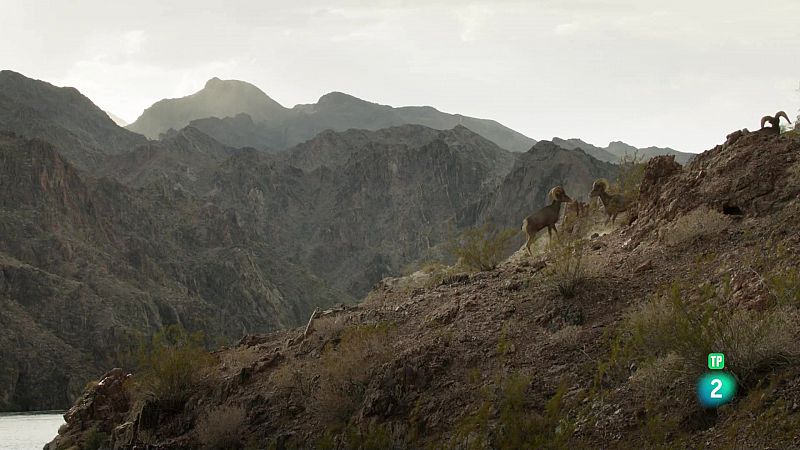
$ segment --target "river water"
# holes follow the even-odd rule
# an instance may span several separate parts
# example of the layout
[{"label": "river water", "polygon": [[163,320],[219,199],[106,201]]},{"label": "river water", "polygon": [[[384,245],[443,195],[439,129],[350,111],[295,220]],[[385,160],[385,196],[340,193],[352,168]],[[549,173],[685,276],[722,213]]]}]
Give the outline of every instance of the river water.
[{"label": "river water", "polygon": [[64,423],[63,412],[54,412],[20,413],[0,413],[0,450],[41,450],[45,444],[51,441],[57,434],[59,427]]}]

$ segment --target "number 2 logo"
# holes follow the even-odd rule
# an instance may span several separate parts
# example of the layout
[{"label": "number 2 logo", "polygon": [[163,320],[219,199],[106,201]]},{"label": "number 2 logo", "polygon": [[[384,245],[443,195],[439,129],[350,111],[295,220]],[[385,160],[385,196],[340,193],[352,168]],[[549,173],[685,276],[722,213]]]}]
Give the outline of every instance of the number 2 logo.
[{"label": "number 2 logo", "polygon": [[718,391],[722,388],[723,384],[723,383],[720,379],[716,378],[711,380],[711,385],[716,386],[710,393],[710,398],[719,399],[723,397]]}]

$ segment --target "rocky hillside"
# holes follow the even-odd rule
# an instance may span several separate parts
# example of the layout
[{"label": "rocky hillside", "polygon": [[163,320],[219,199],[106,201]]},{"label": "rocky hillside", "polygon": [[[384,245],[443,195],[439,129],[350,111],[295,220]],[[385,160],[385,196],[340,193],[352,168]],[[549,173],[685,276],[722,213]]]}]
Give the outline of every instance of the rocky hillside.
[{"label": "rocky hillside", "polygon": [[572,199],[586,202],[590,201],[588,195],[595,180],[601,177],[612,181],[617,176],[618,166],[600,161],[579,150],[568,150],[548,141],[540,141],[527,152],[519,156],[514,166],[496,190],[486,197],[471,210],[465,211],[464,220],[473,223],[491,222],[507,228],[520,226],[520,220],[545,204],[549,190],[554,186],[562,186]]},{"label": "rocky hillside", "polygon": [[[193,392],[178,409],[123,389],[124,371],[111,372],[65,415],[69,423],[48,449],[59,449],[82,443],[89,429],[112,449],[140,446],[175,449],[225,445],[229,448],[446,448],[798,448],[797,425],[800,420],[800,350],[797,346],[800,299],[796,262],[800,256],[800,239],[795,231],[800,224],[800,140],[758,132],[703,153],[683,168],[670,157],[655,157],[648,163],[640,191],[637,221],[604,229],[601,215],[591,215],[575,235],[563,241],[570,251],[542,250],[533,258],[516,255],[492,271],[461,274],[457,268],[420,272],[403,279],[384,279],[361,305],[323,312],[306,334],[301,328],[245,338],[236,346],[215,351],[210,367],[193,381]],[[697,377],[706,370],[706,353],[724,351],[727,370],[740,384],[733,402],[717,409],[702,409],[694,394]],[[580,271],[566,270],[580,257]]]},{"label": "rocky hillside", "polygon": [[285,254],[336,287],[359,298],[384,276],[399,274],[406,264],[426,257],[435,246],[447,240],[456,230],[450,222],[458,212],[494,189],[513,164],[513,155],[464,127],[442,131],[419,126],[407,125],[378,131],[352,130],[344,132],[325,132],[277,157],[261,157],[257,154],[246,154],[230,159],[216,172],[214,191],[207,197],[214,202],[237,210],[248,223],[254,223]]},{"label": "rocky hillside", "polygon": [[574,138],[569,139],[553,138],[553,142],[564,148],[573,149],[579,148],[596,159],[607,162],[617,163],[621,161],[626,157],[630,158],[636,155],[639,160],[646,161],[656,156],[663,155],[670,155],[674,156],[676,161],[682,164],[688,163],[695,155],[691,153],[682,152],[669,148],[650,147],[640,148],[635,147],[620,141],[612,141],[607,147],[601,148],[585,142],[580,139]]},{"label": "rocky hillside", "polygon": [[50,143],[4,134],[0,138],[0,322],[0,353],[4,362],[0,368],[0,410],[57,409],[69,404],[83,387],[89,375],[118,360],[138,338],[170,324],[179,324],[190,330],[204,330],[210,338],[230,338],[247,332],[275,330],[303,322],[315,307],[350,301],[350,296],[336,292],[298,266],[282,259],[237,213],[193,199],[163,179],[155,180],[143,190],[134,190],[109,179],[93,179],[76,170]]},{"label": "rocky hillside", "polygon": [[178,130],[190,124],[221,142],[234,147],[250,147],[275,151],[288,148],[310,139],[325,130],[344,131],[352,128],[374,130],[408,124],[417,124],[440,130],[449,129],[462,125],[494,142],[504,149],[515,151],[526,151],[535,141],[494,121],[444,113],[430,107],[394,107],[368,102],[340,92],[334,92],[324,95],[315,104],[297,105],[291,109],[281,106],[256,87],[245,82],[213,78],[201,91],[183,98],[161,100],[148,109],[128,128],[154,139],[171,130]]},{"label": "rocky hillside", "polygon": [[61,88],[42,81],[31,79],[15,72],[5,70],[0,72],[0,131],[11,131],[23,136],[42,139],[56,145],[67,159],[81,169],[94,168],[107,156],[122,153],[146,142],[144,137],[121,128],[105,113],[74,88]]}]

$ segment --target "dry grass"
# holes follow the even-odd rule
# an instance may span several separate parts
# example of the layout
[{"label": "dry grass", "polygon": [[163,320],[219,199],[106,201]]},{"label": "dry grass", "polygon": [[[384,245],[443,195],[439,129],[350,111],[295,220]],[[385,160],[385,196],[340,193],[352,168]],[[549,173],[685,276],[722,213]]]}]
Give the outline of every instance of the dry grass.
[{"label": "dry grass", "polygon": [[580,334],[582,330],[582,327],[577,325],[567,325],[550,335],[550,341],[554,344],[568,349],[572,349],[578,346]]},{"label": "dry grass", "polygon": [[199,419],[196,426],[199,441],[204,449],[211,450],[236,450],[242,447],[241,437],[242,431],[246,423],[246,415],[245,410],[240,406],[236,407],[226,405],[218,408],[208,413]]},{"label": "dry grass", "polygon": [[638,396],[648,401],[658,401],[668,397],[674,397],[681,394],[692,393],[691,382],[687,373],[687,361],[675,352],[670,352],[639,368],[630,378],[631,387]]},{"label": "dry grass", "polygon": [[573,298],[579,286],[586,278],[584,259],[587,247],[586,234],[589,228],[588,217],[584,216],[580,218],[574,218],[569,227],[564,226],[558,237],[552,241],[548,253],[548,263],[545,274],[547,281],[565,298]]},{"label": "dry grass", "polygon": [[702,236],[709,236],[723,231],[728,228],[731,223],[731,219],[718,211],[709,209],[706,207],[700,207],[695,209],[671,223],[666,229],[662,236],[663,239],[666,244],[673,246],[692,241]]},{"label": "dry grass", "polygon": [[313,326],[314,332],[320,336],[324,340],[335,339],[340,335],[347,325],[346,316],[341,314],[332,314],[334,315],[323,316],[314,320]]},{"label": "dry grass", "polygon": [[335,346],[327,346],[320,359],[320,374],[319,385],[316,394],[318,412],[322,419],[332,424],[344,424],[361,403],[369,380],[373,370],[387,360],[391,354],[388,344],[391,327],[387,322],[374,325],[351,326],[343,331],[339,344]]}]

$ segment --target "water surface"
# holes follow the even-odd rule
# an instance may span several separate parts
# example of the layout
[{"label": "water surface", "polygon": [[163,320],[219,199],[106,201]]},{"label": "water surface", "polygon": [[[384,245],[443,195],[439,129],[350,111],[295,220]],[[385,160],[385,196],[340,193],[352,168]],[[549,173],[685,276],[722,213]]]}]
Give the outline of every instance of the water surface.
[{"label": "water surface", "polygon": [[64,423],[63,412],[55,411],[27,413],[0,413],[0,450],[41,450],[45,444],[51,441],[57,434],[59,427]]}]

